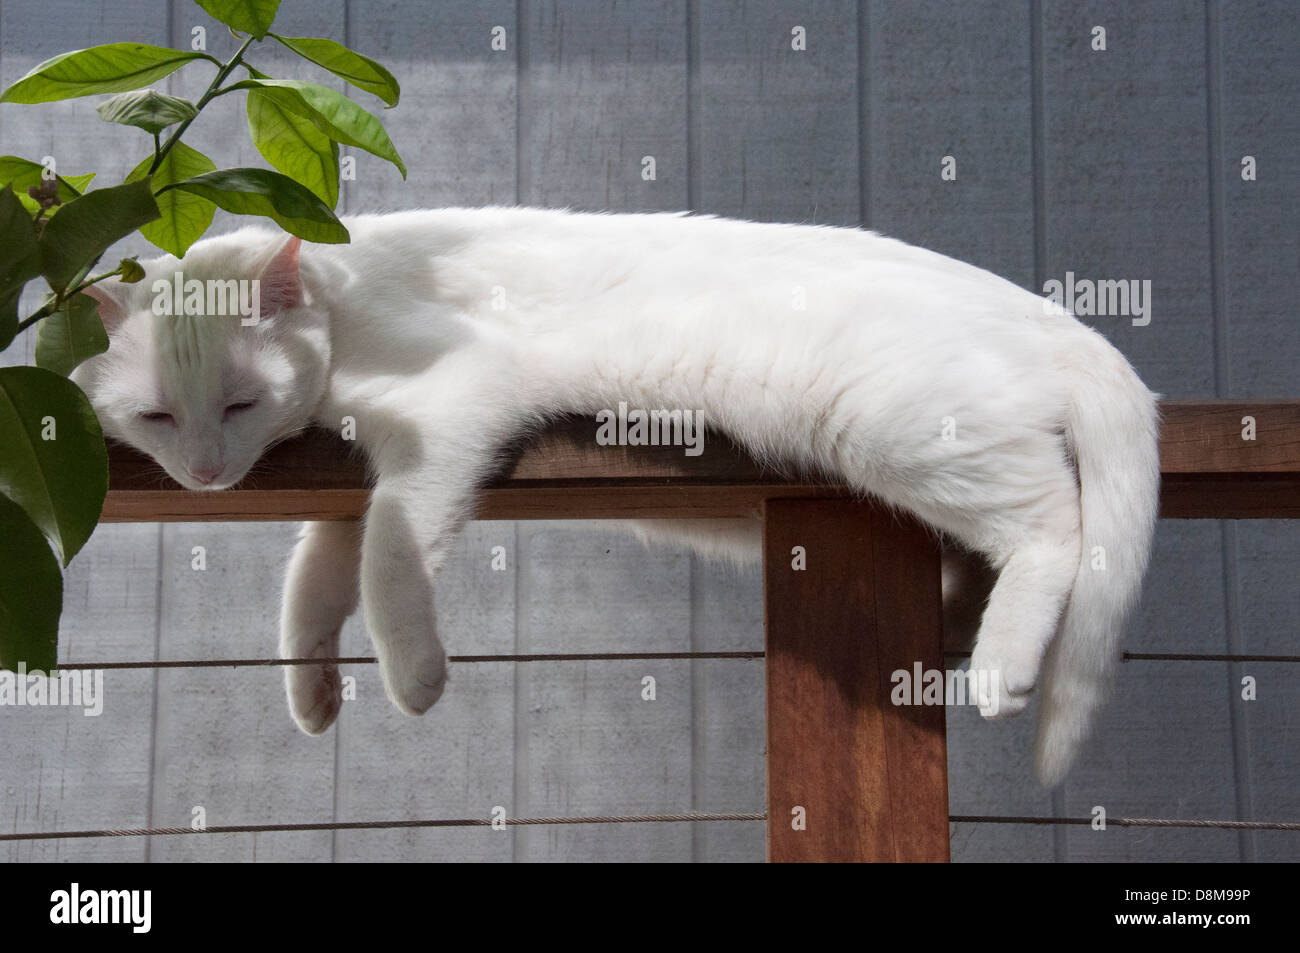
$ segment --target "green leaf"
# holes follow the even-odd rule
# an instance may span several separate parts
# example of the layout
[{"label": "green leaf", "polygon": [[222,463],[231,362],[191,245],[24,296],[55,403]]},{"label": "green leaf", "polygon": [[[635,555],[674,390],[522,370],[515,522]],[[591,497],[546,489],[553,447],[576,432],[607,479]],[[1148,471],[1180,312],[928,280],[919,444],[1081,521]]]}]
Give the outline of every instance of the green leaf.
[{"label": "green leaf", "polygon": [[65,53],[39,64],[0,95],[0,102],[35,104],[95,94],[112,93],[144,87],[196,59],[219,63],[207,53],[179,50],[136,43],[116,43]]},{"label": "green leaf", "polygon": [[66,177],[65,181],[70,184],[79,193],[84,193],[87,187],[96,176],[94,172],[86,174]]},{"label": "green leaf", "polygon": [[272,37],[304,58],[322,67],[351,84],[380,98],[389,107],[397,105],[400,97],[400,86],[390,72],[380,64],[331,39],[308,37],[287,37],[272,33]]},{"label": "green leaf", "polygon": [[216,19],[238,31],[251,34],[260,40],[267,34],[275,18],[280,0],[194,0],[198,5]]},{"label": "green leaf", "polygon": [[108,350],[109,341],[102,322],[97,313],[98,301],[83,292],[68,298],[55,313],[43,319],[37,326],[37,337],[34,356],[36,365],[66,377],[77,366],[85,360]]},{"label": "green leaf", "polygon": [[[28,188],[42,185],[44,181],[45,167],[40,163],[14,156],[0,156],[0,183],[7,183],[25,206],[30,203],[29,209],[33,211],[39,207],[27,195]],[[85,186],[94,178],[95,172],[84,175],[76,176],[56,176],[58,184],[58,196],[61,202],[67,203],[80,196],[84,192]]]},{"label": "green leaf", "polygon": [[65,566],[92,534],[100,514],[108,485],[107,454],[99,421],[82,391],[69,380],[43,368],[18,366],[0,368],[0,445],[5,449],[0,458],[0,492],[19,504],[47,538]]},{"label": "green leaf", "polygon": [[31,218],[9,189],[0,189],[0,351],[9,346],[16,334],[18,323],[17,305],[25,284],[40,273],[40,255]]},{"label": "green leaf", "polygon": [[231,85],[229,89],[259,89],[288,111],[307,119],[319,130],[332,140],[359,148],[392,162],[405,178],[407,170],[379,119],[340,93],[326,86],[302,81],[250,78]]},{"label": "green leaf", "polygon": [[272,97],[260,90],[250,89],[247,96],[247,113],[251,139],[260,153],[272,166],[310,189],[332,209],[337,206],[339,191],[338,145],[315,127],[311,121],[285,109]]},{"label": "green leaf", "polygon": [[236,168],[216,171],[167,186],[162,193],[175,189],[186,191],[209,199],[225,210],[236,214],[257,215],[269,217],[287,231],[304,239],[320,243],[345,243],[351,240],[346,229],[318,197],[303,186],[283,174],[255,168]]},{"label": "green leaf", "polygon": [[41,533],[21,507],[6,497],[0,494],[0,536],[5,542],[0,548],[0,668],[15,670],[24,662],[29,672],[48,672],[56,667],[58,624],[62,603],[62,578],[58,563]]},{"label": "green leaf", "polygon": [[68,205],[46,224],[39,242],[41,249],[41,271],[55,291],[63,291],[82,268],[94,262],[113,243],[141,226],[158,218],[160,214],[148,181],[141,181],[90,192]]},{"label": "green leaf", "polygon": [[[183,256],[190,245],[204,234],[213,219],[216,205],[201,196],[179,191],[162,192],[166,186],[215,170],[216,166],[206,155],[178,141],[164,157],[157,171],[152,175],[152,186],[161,217],[140,227],[141,234],[159,248],[179,258]],[[153,160],[150,155],[129,173],[125,181],[131,183],[145,179]]]},{"label": "green leaf", "polygon": [[197,108],[187,100],[159,93],[151,88],[121,93],[97,105],[96,110],[102,120],[140,128],[155,135],[171,125],[193,118],[197,115]]}]

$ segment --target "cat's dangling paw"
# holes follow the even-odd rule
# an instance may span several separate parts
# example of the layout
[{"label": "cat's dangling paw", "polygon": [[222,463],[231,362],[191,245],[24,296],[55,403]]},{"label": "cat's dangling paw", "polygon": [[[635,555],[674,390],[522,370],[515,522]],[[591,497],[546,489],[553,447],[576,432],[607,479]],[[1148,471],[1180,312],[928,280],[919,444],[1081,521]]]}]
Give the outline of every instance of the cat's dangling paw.
[{"label": "cat's dangling paw", "polygon": [[406,715],[419,716],[428,711],[441,697],[447,681],[447,669],[445,653],[440,643],[435,639],[430,642],[405,646],[399,649],[380,653],[381,672],[387,693],[393,704]]},{"label": "cat's dangling paw", "polygon": [[316,735],[327,730],[337,718],[342,700],[342,683],[337,665],[331,664],[315,665],[293,665],[286,668],[286,687],[291,715],[298,726],[305,734]]},{"label": "cat's dangling paw", "polygon": [[987,647],[980,641],[971,655],[970,671],[975,672],[974,687],[981,715],[988,719],[1011,717],[1019,714],[1028,706],[1040,667],[1040,659],[1037,654],[1005,646]]}]

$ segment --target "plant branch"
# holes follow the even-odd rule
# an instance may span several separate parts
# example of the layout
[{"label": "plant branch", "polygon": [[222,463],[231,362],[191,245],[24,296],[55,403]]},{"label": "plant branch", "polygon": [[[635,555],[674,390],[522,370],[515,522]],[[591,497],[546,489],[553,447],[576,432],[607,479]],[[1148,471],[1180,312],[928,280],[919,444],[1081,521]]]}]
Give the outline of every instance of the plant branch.
[{"label": "plant branch", "polygon": [[218,93],[223,82],[240,64],[244,53],[255,39],[251,34],[244,41],[237,52],[220,69],[203,95],[195,105],[196,109],[195,115],[183,121],[168,138],[161,148],[155,150],[155,158],[147,173],[151,175],[158,169],[166,155],[171,150],[199,113]]},{"label": "plant branch", "polygon": [[211,99],[214,99],[222,95],[232,92],[242,91],[237,85],[233,85],[218,90],[213,93]]},{"label": "plant branch", "polygon": [[33,314],[19,323],[16,333],[20,333],[45,318],[57,312],[66,301],[86,288],[112,277],[122,275],[122,270],[120,265],[117,269],[94,277],[84,281],[62,295],[55,295]]}]

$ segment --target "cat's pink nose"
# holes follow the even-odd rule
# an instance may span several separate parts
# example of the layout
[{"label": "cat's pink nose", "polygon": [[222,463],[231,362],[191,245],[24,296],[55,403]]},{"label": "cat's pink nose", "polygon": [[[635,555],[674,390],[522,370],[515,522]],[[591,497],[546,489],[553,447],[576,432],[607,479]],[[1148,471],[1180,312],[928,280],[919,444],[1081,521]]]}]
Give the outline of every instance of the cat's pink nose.
[{"label": "cat's pink nose", "polygon": [[224,469],[223,465],[214,467],[194,468],[187,468],[188,475],[196,482],[202,485],[210,485],[220,474]]}]

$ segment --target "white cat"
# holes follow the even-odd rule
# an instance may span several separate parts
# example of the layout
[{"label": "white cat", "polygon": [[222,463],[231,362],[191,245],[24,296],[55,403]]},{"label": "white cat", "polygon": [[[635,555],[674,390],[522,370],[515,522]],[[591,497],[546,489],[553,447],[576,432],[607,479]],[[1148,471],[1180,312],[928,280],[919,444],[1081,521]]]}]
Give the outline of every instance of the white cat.
[{"label": "white cat", "polygon": [[[1139,592],[1156,518],[1159,482],[1156,401],[1122,356],[1099,335],[1044,299],[974,266],[861,230],[748,222],[673,214],[606,215],[489,207],[349,217],[350,245],[308,245],[256,227],[201,241],[184,258],[146,261],[144,282],[94,286],[113,346],[76,371],[110,435],[151,455],[189,489],[222,489],[238,483],[270,444],[313,424],[337,431],[350,416],[376,479],[363,531],[349,523],[307,523],[289,565],[282,620],[284,656],[335,656],[340,626],[361,601],[389,696],[405,713],[423,714],[443,693],[447,662],[436,631],[432,581],[502,447],[560,412],[590,415],[617,406],[694,409],[758,458],[820,469],[917,516],[987,559],[1000,572],[982,620],[971,666],[1001,675],[1000,715],[1021,711],[1046,664],[1037,752],[1039,774],[1049,785],[1063,778],[1105,693],[1122,625]],[[236,317],[158,317],[152,285],[179,272],[188,280],[260,278],[262,319],[247,327]],[[332,666],[287,667],[290,709],[305,732],[322,732],[337,716],[341,681]],[[744,528],[728,541],[697,525],[695,542],[722,552],[746,544]]]}]

